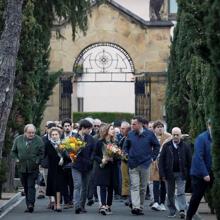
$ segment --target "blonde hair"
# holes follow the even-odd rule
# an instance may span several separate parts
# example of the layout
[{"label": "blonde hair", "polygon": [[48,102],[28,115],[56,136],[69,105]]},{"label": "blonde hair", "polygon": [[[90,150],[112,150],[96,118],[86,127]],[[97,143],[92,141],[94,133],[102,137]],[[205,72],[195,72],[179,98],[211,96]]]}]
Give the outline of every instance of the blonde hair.
[{"label": "blonde hair", "polygon": [[49,132],[49,135],[50,137],[53,131],[57,131],[61,137],[62,132],[60,128],[56,127],[52,127]]}]

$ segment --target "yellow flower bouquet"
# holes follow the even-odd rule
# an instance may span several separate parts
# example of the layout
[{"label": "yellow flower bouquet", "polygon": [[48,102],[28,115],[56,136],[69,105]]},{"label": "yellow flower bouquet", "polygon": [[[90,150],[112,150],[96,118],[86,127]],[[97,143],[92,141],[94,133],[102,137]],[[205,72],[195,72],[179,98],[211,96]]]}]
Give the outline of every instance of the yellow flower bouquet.
[{"label": "yellow flower bouquet", "polygon": [[61,142],[60,146],[59,146],[61,150],[65,150],[68,154],[70,158],[72,161],[72,162],[76,161],[78,155],[84,147],[85,147],[86,143],[78,138],[74,137],[70,136],[72,137],[69,137],[65,139]]}]

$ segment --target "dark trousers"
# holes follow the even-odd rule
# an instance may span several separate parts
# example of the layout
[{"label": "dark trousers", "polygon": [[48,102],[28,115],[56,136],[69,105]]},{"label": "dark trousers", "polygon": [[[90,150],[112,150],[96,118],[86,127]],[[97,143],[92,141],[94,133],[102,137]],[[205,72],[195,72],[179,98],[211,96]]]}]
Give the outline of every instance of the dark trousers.
[{"label": "dark trousers", "polygon": [[64,169],[64,187],[63,192],[64,202],[65,204],[69,204],[73,202],[73,182],[71,168],[68,168]]},{"label": "dark trousers", "polygon": [[88,191],[88,195],[87,196],[88,200],[92,200],[94,195],[95,198],[98,198],[97,192],[97,188],[95,184],[95,165],[94,163],[93,169],[92,169],[89,181]]},{"label": "dark trousers", "polygon": [[100,190],[101,200],[102,205],[106,205],[110,206],[112,205],[113,195],[113,188],[112,186],[108,187],[104,186],[100,186]]},{"label": "dark trousers", "polygon": [[33,172],[31,173],[21,173],[21,177],[20,178],[22,185],[24,188],[26,202],[27,208],[29,205],[33,205],[34,207],[35,201],[36,191],[35,187],[35,183],[38,177],[38,172]]},{"label": "dark trousers", "polygon": [[166,185],[164,181],[153,181],[153,190],[154,198],[154,202],[157,202],[159,204],[163,203],[163,204],[165,203],[166,195]]},{"label": "dark trousers", "polygon": [[195,214],[199,206],[201,200],[204,195],[206,190],[209,185],[210,184],[202,179],[204,178],[195,177],[197,176],[192,176],[191,178],[192,194],[189,205],[187,212],[187,220],[191,220]]}]

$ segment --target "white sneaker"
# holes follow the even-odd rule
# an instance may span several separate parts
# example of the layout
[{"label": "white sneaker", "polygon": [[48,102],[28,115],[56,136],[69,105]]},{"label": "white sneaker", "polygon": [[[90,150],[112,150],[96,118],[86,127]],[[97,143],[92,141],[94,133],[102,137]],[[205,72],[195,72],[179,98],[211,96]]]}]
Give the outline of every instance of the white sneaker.
[{"label": "white sneaker", "polygon": [[160,211],[161,209],[160,210],[160,205],[156,202],[152,205],[151,209],[156,211]]},{"label": "white sneaker", "polygon": [[160,205],[160,210],[162,211],[166,211],[166,208],[164,204],[162,202]]}]

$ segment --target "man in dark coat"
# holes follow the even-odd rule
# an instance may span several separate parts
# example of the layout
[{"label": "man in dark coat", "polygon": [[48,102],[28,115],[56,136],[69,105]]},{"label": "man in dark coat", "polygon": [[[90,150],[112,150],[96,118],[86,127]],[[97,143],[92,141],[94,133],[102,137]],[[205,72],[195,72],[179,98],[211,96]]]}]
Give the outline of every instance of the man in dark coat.
[{"label": "man in dark coat", "polygon": [[185,194],[185,187],[186,179],[188,175],[191,164],[191,150],[188,145],[183,142],[181,138],[181,129],[175,126],[172,130],[172,140],[164,144],[159,158],[159,172],[160,176],[166,183],[167,190],[168,204],[169,213],[168,217],[175,217],[177,209],[175,205],[175,189],[177,185],[177,201],[179,209],[179,214],[181,218],[185,218],[185,213],[187,206]]},{"label": "man in dark coat", "polygon": [[41,161],[43,156],[43,152],[44,144],[41,138],[34,133],[36,133],[36,129],[34,125],[32,124],[27,124],[24,129],[24,134],[19,136],[15,139],[14,144],[11,151],[12,157],[17,160],[16,161],[18,166],[18,170],[20,175],[21,182],[24,188],[24,193],[25,191],[27,209],[24,211],[32,213],[34,210],[35,198],[36,192],[35,187],[35,183],[37,179],[39,172],[39,165]]},{"label": "man in dark coat", "polygon": [[209,119],[208,124],[208,130],[198,135],[197,139],[196,137],[194,152],[190,174],[191,174],[192,194],[189,205],[187,213],[186,220],[191,220],[195,214],[197,210],[201,200],[208,186],[211,185],[212,181],[212,174],[211,170],[212,164],[211,143],[212,145],[211,128],[211,122]]},{"label": "man in dark coat", "polygon": [[87,120],[81,120],[79,126],[79,130],[77,134],[75,136],[85,142],[86,142],[86,146],[81,150],[72,166],[72,175],[74,183],[74,188],[75,214],[79,214],[83,212],[85,213],[86,212],[85,208],[86,198],[87,198],[88,186],[90,176],[92,168],[92,158],[95,145],[94,139],[93,138],[90,134],[93,125]]}]

